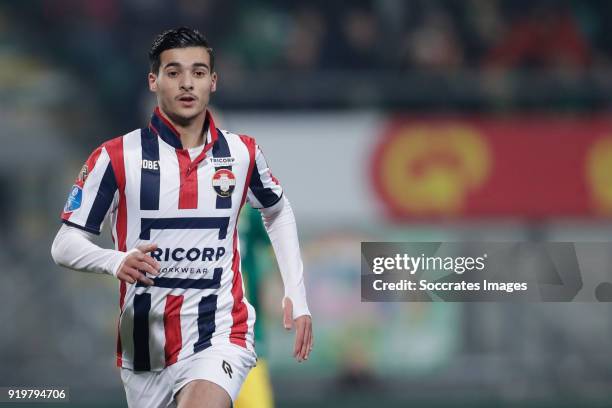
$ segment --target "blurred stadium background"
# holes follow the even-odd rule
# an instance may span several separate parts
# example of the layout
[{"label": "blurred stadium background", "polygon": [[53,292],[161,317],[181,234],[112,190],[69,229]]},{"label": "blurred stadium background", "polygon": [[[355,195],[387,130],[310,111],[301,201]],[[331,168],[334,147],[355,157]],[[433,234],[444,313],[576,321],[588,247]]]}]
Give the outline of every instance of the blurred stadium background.
[{"label": "blurred stadium background", "polygon": [[62,270],[51,262],[49,251],[66,195],[87,154],[104,140],[145,125],[154,102],[146,87],[147,51],[156,32],[183,24],[202,30],[215,47],[220,83],[212,105],[222,127],[256,136],[292,202],[301,234],[317,345],[310,361],[300,366],[290,358],[291,336],[281,332],[279,303],[281,286],[278,273],[268,273],[264,300],[269,360],[278,407],[528,406],[533,407],[609,406],[612,402],[612,310],[608,304],[580,303],[524,304],[360,303],[360,240],[509,240],[610,241],[612,205],[612,5],[609,1],[487,0],[270,1],[156,0],[29,0],[0,2],[0,140],[0,260],[5,265],[0,286],[0,386],[49,385],[70,386],[73,406],[112,407],[124,405],[123,391],[114,363],[118,286],[113,279]]}]

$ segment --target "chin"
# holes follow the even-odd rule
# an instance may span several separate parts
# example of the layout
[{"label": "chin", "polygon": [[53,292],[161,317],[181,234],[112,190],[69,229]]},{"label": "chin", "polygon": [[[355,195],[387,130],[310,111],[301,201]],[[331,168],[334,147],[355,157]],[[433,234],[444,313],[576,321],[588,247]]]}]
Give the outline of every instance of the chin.
[{"label": "chin", "polygon": [[171,115],[177,120],[182,122],[191,120],[195,118],[206,110],[203,108],[178,108],[173,110]]}]

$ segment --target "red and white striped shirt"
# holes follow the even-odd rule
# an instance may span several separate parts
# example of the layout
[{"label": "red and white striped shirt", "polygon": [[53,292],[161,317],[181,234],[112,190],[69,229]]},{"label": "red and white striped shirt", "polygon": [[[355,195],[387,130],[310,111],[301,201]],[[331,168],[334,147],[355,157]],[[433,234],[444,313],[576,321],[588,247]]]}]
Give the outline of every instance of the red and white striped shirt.
[{"label": "red and white striped shirt", "polygon": [[264,157],[254,139],[217,129],[209,112],[206,118],[208,131],[205,145],[195,149],[183,149],[177,132],[156,108],[148,128],[138,129],[102,144],[88,159],[72,190],[62,214],[62,222],[99,235],[104,218],[109,216],[115,249],[125,252],[141,244],[156,243],[159,248],[150,254],[161,264],[160,276],[151,277],[155,285],[148,287],[141,284],[120,284],[120,314],[117,353],[117,366],[137,370],[159,370],[214,344],[227,342],[253,350],[253,327],[256,313],[244,296],[237,228],[239,211],[246,200],[255,208],[269,208],[282,198],[282,188],[272,175]]}]

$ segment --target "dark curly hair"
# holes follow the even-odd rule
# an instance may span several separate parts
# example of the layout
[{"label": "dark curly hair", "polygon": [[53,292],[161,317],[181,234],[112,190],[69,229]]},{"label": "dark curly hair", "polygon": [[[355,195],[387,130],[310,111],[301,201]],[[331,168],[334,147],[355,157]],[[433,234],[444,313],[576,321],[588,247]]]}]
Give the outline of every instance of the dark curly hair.
[{"label": "dark curly hair", "polygon": [[149,52],[150,70],[153,73],[158,73],[160,66],[160,56],[163,51],[170,49],[192,47],[204,47],[210,55],[210,70],[214,73],[214,53],[206,38],[197,30],[186,27],[179,27],[179,28],[167,30],[158,35],[153,42]]}]

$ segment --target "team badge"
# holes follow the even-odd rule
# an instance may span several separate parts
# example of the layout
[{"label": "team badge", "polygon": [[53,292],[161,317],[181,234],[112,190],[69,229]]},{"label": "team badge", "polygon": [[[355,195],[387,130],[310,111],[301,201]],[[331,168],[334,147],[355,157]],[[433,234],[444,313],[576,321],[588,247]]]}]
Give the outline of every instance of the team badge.
[{"label": "team badge", "polygon": [[215,172],[212,178],[212,183],[213,187],[217,194],[221,197],[229,197],[233,192],[236,184],[236,180],[234,175],[231,170],[225,169],[220,169]]},{"label": "team badge", "polygon": [[69,195],[66,203],[64,209],[64,213],[69,213],[74,211],[80,208],[82,200],[82,189],[79,185],[74,185]]},{"label": "team badge", "polygon": [[84,164],[79,173],[77,180],[80,182],[84,183],[88,176],[88,168],[87,164]]}]

